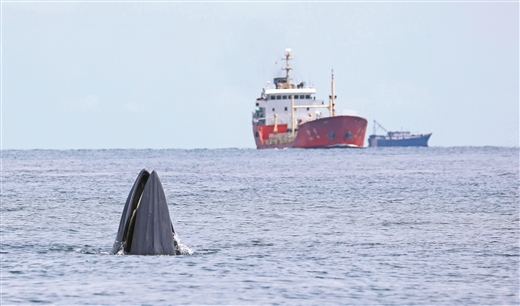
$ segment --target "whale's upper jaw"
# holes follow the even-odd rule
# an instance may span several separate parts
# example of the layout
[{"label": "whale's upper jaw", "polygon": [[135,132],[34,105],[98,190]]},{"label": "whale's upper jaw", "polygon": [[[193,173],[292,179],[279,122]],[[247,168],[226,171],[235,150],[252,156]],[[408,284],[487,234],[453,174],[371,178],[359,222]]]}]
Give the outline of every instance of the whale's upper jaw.
[{"label": "whale's upper jaw", "polygon": [[177,242],[175,239],[175,233],[170,217],[165,195],[159,178],[155,170],[151,174],[144,168],[139,174],[131,190],[126,202],[121,219],[117,236],[112,251],[115,255],[123,249],[126,254],[145,255],[177,255],[181,253]]}]

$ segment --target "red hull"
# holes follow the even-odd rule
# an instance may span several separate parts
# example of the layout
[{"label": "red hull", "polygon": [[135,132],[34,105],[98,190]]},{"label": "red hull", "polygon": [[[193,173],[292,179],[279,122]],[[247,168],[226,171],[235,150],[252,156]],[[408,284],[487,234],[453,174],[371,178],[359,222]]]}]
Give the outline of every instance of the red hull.
[{"label": "red hull", "polygon": [[253,122],[253,132],[255,139],[257,149],[276,148],[326,148],[343,147],[350,148],[363,147],[366,131],[367,123],[366,119],[355,116],[337,116],[318,119],[308,122],[299,125],[296,137],[291,137],[292,133],[287,127],[287,125],[277,125],[278,133],[273,132],[274,126],[259,126],[258,123]]}]

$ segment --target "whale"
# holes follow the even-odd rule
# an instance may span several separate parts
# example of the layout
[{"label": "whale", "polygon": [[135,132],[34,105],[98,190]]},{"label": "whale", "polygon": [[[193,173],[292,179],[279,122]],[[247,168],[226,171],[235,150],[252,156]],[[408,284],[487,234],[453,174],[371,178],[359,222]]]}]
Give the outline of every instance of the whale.
[{"label": "whale", "polygon": [[177,237],[170,216],[165,194],[160,180],[156,171],[149,172],[148,170],[144,169],[139,173],[127,198],[121,217],[117,234],[112,250],[112,254],[149,255],[180,255],[181,252]]}]

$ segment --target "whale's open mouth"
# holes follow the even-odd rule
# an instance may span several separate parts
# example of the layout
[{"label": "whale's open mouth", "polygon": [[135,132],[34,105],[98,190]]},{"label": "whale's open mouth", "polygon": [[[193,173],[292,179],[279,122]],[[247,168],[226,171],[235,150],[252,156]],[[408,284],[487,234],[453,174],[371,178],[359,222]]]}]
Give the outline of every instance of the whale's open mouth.
[{"label": "whale's open mouth", "polygon": [[162,185],[156,172],[149,173],[145,168],[139,174],[132,188],[128,197],[122,214],[118,231],[113,247],[112,254],[158,255],[179,255],[181,252],[170,217],[165,195]]}]

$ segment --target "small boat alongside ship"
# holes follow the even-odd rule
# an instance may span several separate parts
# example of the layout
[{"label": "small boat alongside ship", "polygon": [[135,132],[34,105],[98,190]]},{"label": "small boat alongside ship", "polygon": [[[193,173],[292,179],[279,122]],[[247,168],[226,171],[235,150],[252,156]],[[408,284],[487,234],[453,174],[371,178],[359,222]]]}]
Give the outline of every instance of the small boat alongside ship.
[{"label": "small boat alongside ship", "polygon": [[[388,131],[376,121],[374,119],[374,129],[373,134],[369,136],[368,142],[370,147],[427,147],[429,138],[431,137],[432,133],[426,134],[412,134],[407,131]],[[377,135],[377,126],[383,130],[388,134],[385,135]]]},{"label": "small boat alongside ship", "polygon": [[[334,80],[334,74],[332,74],[330,102],[326,105],[323,100],[316,100],[316,88],[306,86],[304,81],[298,84],[292,83],[288,73],[292,69],[289,64],[291,53],[290,49],[285,50],[285,77],[275,77],[273,84],[268,84],[263,89],[260,97],[256,99],[255,110],[252,115],[252,129],[257,149],[279,148],[359,148],[363,147],[366,132],[367,122],[365,118],[354,115],[335,115],[335,102],[336,98]],[[323,113],[318,109],[328,109],[328,115]]]}]

